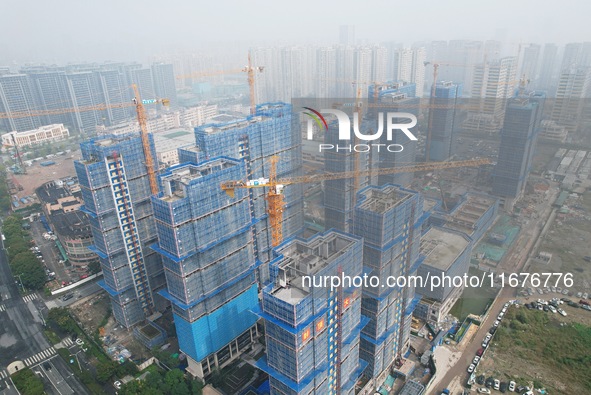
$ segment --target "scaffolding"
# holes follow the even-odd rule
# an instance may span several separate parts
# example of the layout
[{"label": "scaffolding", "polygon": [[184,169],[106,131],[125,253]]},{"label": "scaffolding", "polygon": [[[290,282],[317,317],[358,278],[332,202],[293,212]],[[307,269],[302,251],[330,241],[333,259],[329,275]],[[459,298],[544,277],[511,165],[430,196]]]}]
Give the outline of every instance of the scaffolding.
[{"label": "scaffolding", "polygon": [[354,394],[354,385],[365,365],[360,365],[358,344],[361,329],[368,322],[361,314],[361,290],[347,286],[332,290],[328,287],[306,286],[302,276],[309,275],[320,277],[342,273],[352,276],[361,275],[362,246],[361,239],[332,231],[307,240],[295,239],[286,242],[276,249],[270,267],[272,282],[263,289],[262,309],[259,313],[265,321],[267,352],[267,357],[258,365],[270,375],[271,393],[310,394]]},{"label": "scaffolding", "polygon": [[[233,119],[224,123],[211,123],[195,128],[196,148],[199,152],[200,158],[210,158],[224,156],[244,160],[246,163],[247,179],[269,178],[270,172],[270,164],[272,156],[278,156],[277,169],[277,177],[282,178],[302,175],[301,135],[298,128],[292,126],[291,105],[283,103],[265,103],[257,106],[255,114],[242,119]],[[251,214],[254,222],[253,233],[256,259],[263,264],[259,267],[259,282],[263,285],[269,282],[268,263],[271,258],[271,228],[268,216],[268,204],[263,188],[249,192]],[[296,235],[303,227],[303,185],[296,185],[284,191],[283,233],[286,238]],[[189,153],[182,154],[190,157]]]},{"label": "scaffolding", "polygon": [[[380,278],[380,284],[387,284],[387,278],[413,274],[419,261],[419,243],[411,243],[415,231],[419,233],[427,216],[423,214],[423,197],[417,192],[395,185],[386,184],[380,187],[371,186],[359,191],[355,211],[354,234],[364,237],[364,249],[363,258],[364,270],[368,275]],[[360,344],[360,357],[369,363],[366,372],[370,377],[378,377],[391,366],[396,357],[400,355],[408,342],[409,336],[406,322],[411,320],[406,317],[412,313],[412,305],[410,301],[414,300],[414,289],[410,287],[365,287],[363,291],[362,314],[369,318],[369,323],[363,328]]]},{"label": "scaffolding", "polygon": [[[99,257],[104,276],[100,284],[107,290],[111,299],[113,313],[117,321],[126,327],[130,327],[143,320],[155,310],[163,307],[166,302],[162,299],[154,300],[153,291],[162,287],[165,281],[161,261],[158,256],[149,250],[148,246],[156,240],[156,232],[149,198],[151,194],[147,171],[139,133],[120,136],[104,136],[81,143],[82,159],[74,163],[85,204],[82,208],[89,216],[94,240],[94,244],[91,248]],[[155,154],[155,148],[151,139],[151,148]]]},{"label": "scaffolding", "polygon": [[[248,191],[240,191],[231,198],[218,187],[221,183],[230,179],[242,179],[246,177],[246,161],[220,156],[197,164],[187,163],[172,167],[160,176],[161,194],[151,197],[158,236],[158,242],[152,248],[161,255],[167,279],[167,290],[161,293],[172,302],[180,347],[197,365],[208,358],[221,352],[240,335],[250,330],[256,324],[256,316],[249,312],[258,304],[254,272],[256,267],[252,229],[253,225]],[[230,354],[237,356],[236,350],[230,350]]]}]

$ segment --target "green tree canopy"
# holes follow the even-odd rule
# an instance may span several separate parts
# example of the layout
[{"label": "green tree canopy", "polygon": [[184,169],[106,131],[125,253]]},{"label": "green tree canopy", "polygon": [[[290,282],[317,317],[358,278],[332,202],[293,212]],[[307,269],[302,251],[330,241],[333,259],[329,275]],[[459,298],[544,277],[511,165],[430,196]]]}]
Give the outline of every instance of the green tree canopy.
[{"label": "green tree canopy", "polygon": [[46,274],[41,265],[33,254],[29,251],[25,251],[14,256],[11,262],[11,268],[15,277],[20,276],[24,287],[28,289],[37,290],[42,289],[46,280]]}]

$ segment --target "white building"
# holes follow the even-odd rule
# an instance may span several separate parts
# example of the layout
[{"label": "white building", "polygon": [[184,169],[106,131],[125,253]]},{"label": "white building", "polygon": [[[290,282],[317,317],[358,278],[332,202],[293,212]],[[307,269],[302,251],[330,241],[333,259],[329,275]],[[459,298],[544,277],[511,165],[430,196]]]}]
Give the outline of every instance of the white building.
[{"label": "white building", "polygon": [[393,76],[395,81],[402,81],[416,84],[416,97],[423,97],[425,78],[425,71],[426,51],[424,47],[419,47],[417,48],[402,48],[395,50],[392,55],[393,67]]},{"label": "white building", "polygon": [[62,124],[52,124],[28,131],[18,132],[15,131],[8,133],[2,135],[2,142],[3,146],[13,147],[16,140],[16,146],[21,147],[31,146],[37,144],[48,143],[69,138],[69,130]]},{"label": "white building", "polygon": [[514,57],[506,57],[496,61],[492,61],[480,64],[474,67],[471,96],[474,100],[474,106],[479,109],[470,113],[462,126],[468,130],[491,133],[495,133],[502,129],[507,99],[513,94],[514,88],[517,84],[516,77],[517,59]]},{"label": "white building", "polygon": [[154,140],[157,158],[160,163],[170,166],[179,163],[178,148],[191,146],[195,146],[195,136],[193,131],[188,129],[179,128],[170,130],[153,133]]},{"label": "white building", "polygon": [[579,126],[584,104],[591,93],[591,71],[587,68],[577,68],[565,69],[561,72],[552,111],[552,119],[558,124],[565,127],[570,131],[576,131]]},{"label": "white building", "polygon": [[[190,128],[202,125],[208,122],[214,116],[218,113],[217,105],[206,105],[162,113],[158,116],[147,121],[148,132],[155,133],[176,128]],[[137,121],[131,121],[107,127],[102,125],[97,126],[97,134],[102,135],[112,134],[117,135],[122,135],[139,131],[139,125]]]}]

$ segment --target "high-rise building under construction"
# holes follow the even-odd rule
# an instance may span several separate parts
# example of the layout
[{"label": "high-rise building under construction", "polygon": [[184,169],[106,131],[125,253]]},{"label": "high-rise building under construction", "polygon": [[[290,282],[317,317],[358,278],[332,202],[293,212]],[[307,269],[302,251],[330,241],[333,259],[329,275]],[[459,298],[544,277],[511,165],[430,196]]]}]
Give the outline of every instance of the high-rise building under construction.
[{"label": "high-rise building under construction", "polygon": [[397,358],[402,358],[408,349],[410,336],[410,327],[414,308],[419,301],[412,286],[386,286],[388,277],[395,278],[415,275],[420,264],[419,251],[422,225],[428,214],[423,212],[423,197],[417,192],[394,185],[385,185],[380,187],[370,186],[359,192],[355,209],[354,234],[364,237],[363,258],[364,273],[380,278],[380,286],[363,288],[361,307],[362,315],[369,318],[369,323],[363,328],[360,339],[360,358],[368,363],[366,374],[370,380],[375,380],[376,387],[383,382]]},{"label": "high-rise building under construction", "polygon": [[163,191],[152,199],[158,234],[158,244],[154,248],[162,257],[167,283],[167,290],[161,293],[172,302],[174,318],[180,349],[188,358],[188,370],[193,376],[202,378],[233,360],[257,337],[256,316],[250,312],[258,303],[255,267],[257,263],[254,252],[253,223],[249,195],[246,189],[238,189],[233,197],[228,196],[219,186],[222,181],[246,179],[247,174],[244,161],[223,157],[219,157],[196,164],[188,163],[175,166],[160,176]]},{"label": "high-rise building under construction", "polygon": [[[151,193],[145,156],[139,134],[121,136],[107,136],[90,140],[81,144],[82,159],[74,163],[81,189],[84,205],[83,209],[89,216],[95,245],[91,248],[98,255],[102,267],[103,279],[98,283],[109,293],[113,314],[118,323],[128,328],[143,321],[168,303],[155,293],[164,287],[165,280],[160,257],[148,247],[156,241],[156,232],[150,200]],[[155,151],[153,141],[150,136],[150,149],[155,157]]]},{"label": "high-rise building under construction", "polygon": [[[196,146],[182,149],[180,153],[181,161],[190,161],[170,169],[160,177],[163,190],[159,195],[152,198],[158,230],[158,243],[155,248],[162,256],[168,287],[162,294],[171,301],[181,350],[188,356],[190,373],[197,377],[203,377],[234,360],[257,337],[256,316],[249,313],[257,304],[257,281],[261,286],[269,281],[268,265],[271,258],[272,240],[264,188],[237,189],[233,197],[226,194],[220,187],[221,181],[269,179],[270,173],[270,158],[278,155],[277,174],[278,179],[301,174],[301,136],[298,128],[291,128],[291,106],[283,103],[257,105],[256,114],[245,118],[222,115],[214,118],[212,123],[195,128]],[[283,235],[286,240],[301,230],[303,226],[302,185],[293,185],[284,190]]]},{"label": "high-rise building under construction", "polygon": [[359,332],[368,320],[361,316],[361,290],[348,284],[333,288],[315,285],[307,282],[313,277],[318,278],[325,276],[360,276],[362,272],[362,239],[335,231],[329,231],[306,240],[297,238],[286,242],[277,248],[271,264],[271,283],[263,289],[260,315],[264,319],[267,351],[266,356],[258,361],[257,365],[270,375],[270,393],[274,395],[319,394],[326,395],[355,394],[357,381],[366,365],[359,357]]}]

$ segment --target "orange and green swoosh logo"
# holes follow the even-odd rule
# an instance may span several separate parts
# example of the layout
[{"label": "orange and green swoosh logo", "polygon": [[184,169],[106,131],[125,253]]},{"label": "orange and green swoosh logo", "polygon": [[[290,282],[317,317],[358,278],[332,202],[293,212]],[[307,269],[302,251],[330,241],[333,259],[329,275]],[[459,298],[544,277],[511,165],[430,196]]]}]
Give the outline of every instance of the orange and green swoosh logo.
[{"label": "orange and green swoosh logo", "polygon": [[324,128],[327,132],[328,128],[328,127],[327,123],[325,119],[321,114],[321,113],[311,108],[307,107],[302,107],[307,110],[309,110],[303,113],[309,116],[315,121],[319,128],[320,129]]}]

